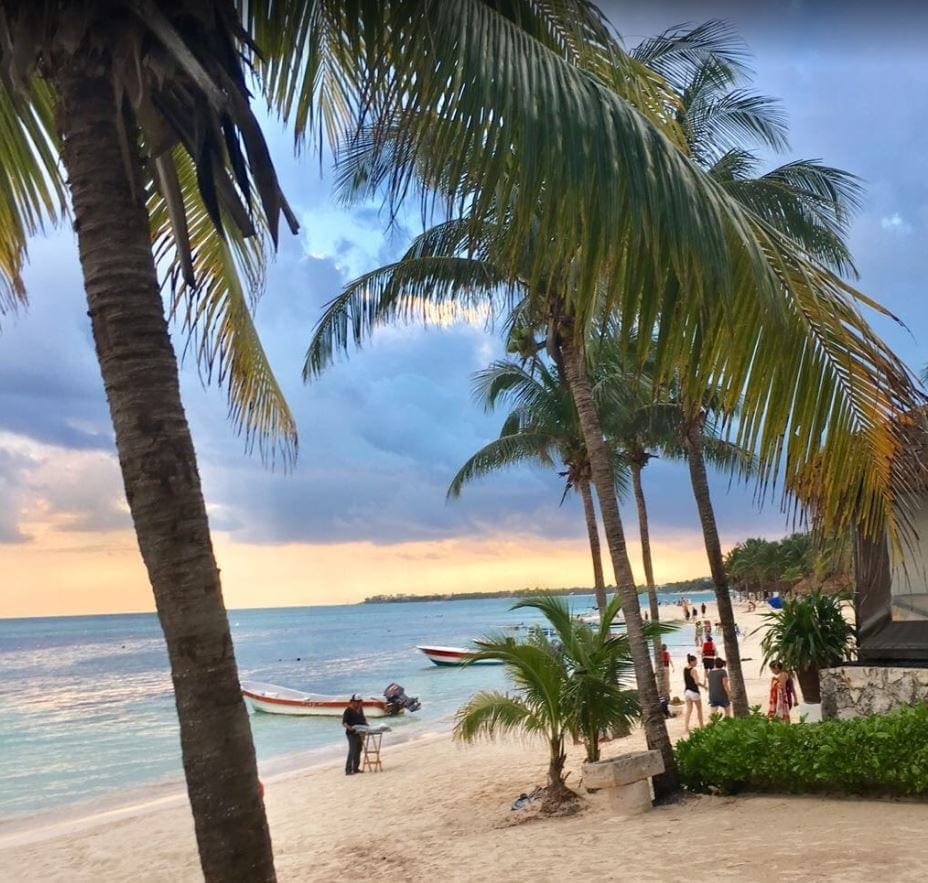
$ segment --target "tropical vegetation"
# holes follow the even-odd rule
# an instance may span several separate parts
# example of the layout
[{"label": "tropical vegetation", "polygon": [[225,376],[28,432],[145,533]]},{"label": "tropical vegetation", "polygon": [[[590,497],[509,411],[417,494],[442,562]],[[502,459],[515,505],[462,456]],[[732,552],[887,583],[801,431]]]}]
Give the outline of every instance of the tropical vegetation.
[{"label": "tropical vegetation", "polygon": [[[846,283],[822,261],[835,264],[835,255],[801,236],[782,232],[791,210],[799,232],[828,227],[841,194],[829,191],[818,208],[813,186],[808,198],[782,200],[779,216],[761,199],[755,206],[738,197],[738,181],[729,186],[699,168],[678,114],[681,98],[668,83],[710,59],[731,64],[731,33],[716,23],[686,32],[660,36],[647,51],[658,92],[629,94],[629,60],[612,41],[586,83],[600,98],[607,128],[596,131],[597,146],[573,155],[576,136],[588,130],[588,120],[564,139],[559,168],[548,168],[534,158],[523,165],[540,187],[529,194],[512,183],[493,191],[465,162],[433,165],[429,149],[406,153],[407,127],[433,125],[414,111],[400,110],[394,125],[357,139],[344,160],[342,179],[348,191],[367,195],[391,178],[379,170],[385,154],[454,196],[455,215],[418,236],[401,260],[355,279],[325,310],[306,354],[305,377],[316,376],[352,341],[360,345],[380,323],[469,315],[489,304],[541,341],[566,381],[578,413],[632,651],[649,745],[662,752],[666,772],[655,778],[656,794],[663,798],[676,789],[674,759],[658,699],[615,490],[611,459],[591,387],[587,344],[590,330],[615,317],[617,336],[627,349],[637,339],[639,363],[654,346],[654,384],[678,383],[681,400],[698,403],[710,388],[722,414],[738,413],[734,440],[757,458],[762,485],[779,474],[792,506],[813,500],[823,525],[842,524],[854,517],[869,531],[894,530],[893,492],[908,485],[893,474],[898,429],[892,418],[917,398],[910,373],[868,326],[858,307],[882,308]],[[650,158],[656,174],[642,175],[628,143],[603,166],[598,152],[613,144],[609,130],[619,109],[641,113],[645,143],[660,150]],[[565,167],[583,168],[588,203],[580,213],[566,212],[559,183]],[[680,189],[643,194],[672,170]],[[684,249],[671,260],[653,260],[652,250],[674,244]],[[712,206],[714,220],[701,228],[689,214]],[[440,127],[431,133],[437,142],[463,135]],[[587,225],[592,210],[615,214]],[[513,128],[527,132],[534,122],[520,119]],[[480,149],[496,141],[481,136]],[[603,173],[611,184],[601,190]]]},{"label": "tropical vegetation", "polygon": [[418,241],[417,266],[365,277],[326,316],[307,365],[311,374],[351,339],[362,339],[378,321],[412,316],[449,301],[462,310],[488,298],[518,301],[561,361],[580,420],[625,615],[650,743],[663,752],[668,772],[655,781],[659,795],[676,788],[673,758],[657,702],[615,494],[615,481],[588,383],[586,335],[597,316],[618,315],[620,338],[656,343],[655,384],[675,377],[692,402],[713,388],[724,414],[739,406],[737,442],[757,455],[767,477],[780,474],[793,502],[814,501],[826,526],[857,518],[873,535],[894,527],[893,490],[907,486],[892,470],[897,441],[892,417],[914,404],[912,377],[861,317],[859,307],[886,312],[831,271],[834,261],[752,207],[700,166],[673,81],[710,58],[735,63],[731,33],[716,23],[650,40],[642,58],[627,54],[595,6],[580,0],[559,3],[383,0],[379,3],[125,0],[80,4],[7,2],[0,4],[0,109],[5,125],[0,157],[0,308],[15,308],[26,300],[22,275],[28,238],[65,215],[69,194],[96,350],[109,404],[129,506],[168,645],[189,791],[205,878],[274,880],[272,852],[192,441],[179,396],[177,367],[162,303],[162,286],[207,375],[225,381],[233,424],[270,459],[293,460],[296,430],[248,313],[260,289],[266,250],[277,244],[280,222],[296,227],[250,102],[255,92],[293,129],[298,148],[329,140],[342,158],[346,188],[385,194],[391,211],[411,192],[452,219]]},{"label": "tropical vegetation", "polygon": [[725,566],[737,590],[744,593],[787,592],[797,588],[850,588],[852,568],[852,545],[847,534],[835,537],[823,537],[816,532],[793,533],[777,541],[771,541],[761,538],[749,538],[734,546],[726,556]]},{"label": "tropical vegetation", "polygon": [[628,637],[610,631],[622,604],[618,597],[613,597],[602,612],[600,623],[596,627],[576,621],[564,599],[551,595],[521,601],[511,609],[534,609],[542,612],[553,635],[537,630],[527,642],[507,636],[489,636],[476,642],[479,651],[474,659],[502,660],[515,687],[514,692],[479,691],[457,711],[454,736],[465,741],[517,732],[545,738],[549,753],[549,761],[544,809],[551,810],[575,796],[565,783],[566,739],[572,737],[583,740],[588,761],[598,760],[600,734],[625,727],[639,716],[640,710],[636,693],[623,685],[632,668]]},{"label": "tropical vegetation", "polygon": [[[635,260],[649,254],[655,266],[687,267],[687,290],[715,292],[738,222],[682,158],[679,134],[668,118],[666,86],[624,53],[595,7],[580,1],[557,4],[385,0],[377,4],[112,0],[95,4],[3,3],[0,19],[0,111],[4,119],[0,216],[0,307],[14,308],[26,299],[22,275],[28,238],[64,216],[69,193],[97,354],[106,388],[129,505],[168,645],[179,715],[184,763],[204,874],[209,879],[274,879],[272,854],[235,662],[190,434],[179,398],[176,359],[168,337],[159,282],[166,282],[171,311],[191,335],[205,374],[225,381],[233,423],[271,459],[291,460],[296,442],[293,422],[249,318],[249,298],[260,290],[266,248],[276,244],[281,217],[292,230],[297,222],[283,195],[250,102],[256,90],[295,131],[297,146],[375,132],[373,185],[386,184],[394,207],[417,180],[450,208],[466,196],[477,218],[504,196],[508,234],[497,255],[509,269],[527,238],[538,234],[556,245],[531,262],[544,275],[581,247],[590,255],[586,278],[598,280],[611,261],[613,237],[638,244]],[[771,275],[734,257],[743,271],[769,290]]]},{"label": "tropical vegetation", "polygon": [[[505,467],[532,461],[546,467],[563,466],[560,476],[566,480],[561,502],[572,489],[582,500],[594,576],[594,589],[598,609],[603,610],[607,606],[597,520],[591,487],[590,465],[574,402],[556,370],[534,357],[529,368],[511,361],[497,362],[476,375],[474,392],[478,401],[490,412],[503,400],[513,407],[504,420],[499,438],[485,445],[465,462],[453,479],[448,490],[449,499],[458,498],[465,485]],[[622,493],[627,479],[628,467],[620,449],[613,447],[613,473],[617,493]]]},{"label": "tropical vegetation", "polygon": [[675,749],[682,783],[691,791],[733,794],[745,791],[762,791],[782,793],[821,793],[903,797],[928,796],[928,706],[924,703],[881,715],[825,721],[800,727],[769,719],[756,712],[745,718],[723,718],[677,742]]},{"label": "tropical vegetation", "polygon": [[761,642],[764,664],[778,660],[785,668],[796,672],[804,699],[808,704],[821,702],[819,670],[841,664],[849,659],[853,651],[856,631],[854,625],[846,619],[842,596],[813,592],[807,595],[783,599],[781,608],[763,614],[765,632]]}]

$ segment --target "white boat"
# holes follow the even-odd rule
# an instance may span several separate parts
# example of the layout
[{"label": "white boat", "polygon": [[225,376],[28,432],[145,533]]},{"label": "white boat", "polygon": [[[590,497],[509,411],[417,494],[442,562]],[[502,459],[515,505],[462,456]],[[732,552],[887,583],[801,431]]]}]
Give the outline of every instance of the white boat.
[{"label": "white boat", "polygon": [[476,665],[495,665],[502,664],[501,660],[492,659],[478,660],[471,663],[476,655],[477,651],[464,648],[441,646],[424,646],[420,645],[416,648],[426,655],[430,661],[439,666],[460,666],[470,663]]},{"label": "white boat", "polygon": [[[243,681],[240,686],[247,705],[255,711],[278,714],[297,715],[341,716],[351,701],[346,697],[305,692],[271,684],[249,681]],[[368,719],[395,715],[402,712],[403,708],[379,698],[369,697],[362,701],[363,712]]]}]

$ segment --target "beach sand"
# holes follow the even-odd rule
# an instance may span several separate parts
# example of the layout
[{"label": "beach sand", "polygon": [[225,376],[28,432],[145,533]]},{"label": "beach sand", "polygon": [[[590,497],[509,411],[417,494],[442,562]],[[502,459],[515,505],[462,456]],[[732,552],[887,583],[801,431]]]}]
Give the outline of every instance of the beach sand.
[{"label": "beach sand", "polygon": [[[265,778],[266,800],[279,878],[284,881],[374,878],[380,881],[441,879],[446,881],[675,880],[923,880],[925,873],[924,832],[928,826],[928,805],[915,802],[760,796],[718,797],[692,796],[637,817],[616,819],[605,794],[583,794],[582,809],[572,817],[541,818],[534,806],[514,813],[510,808],[513,799],[545,781],[546,751],[541,743],[513,740],[461,746],[445,733],[394,746],[384,737],[384,772],[345,778],[341,760]],[[183,881],[200,879],[191,816],[183,796],[166,796],[142,806],[109,811],[90,819],[69,819],[50,826],[0,827],[0,881]],[[756,635],[743,640],[744,668],[752,703],[765,703],[769,676],[760,673]],[[630,737],[604,745],[604,757],[644,748],[644,734],[638,729]],[[570,751],[568,784],[577,786],[583,754],[581,745]],[[682,693],[682,657],[674,657],[673,693]],[[757,625],[759,617],[738,610],[738,620],[746,634]],[[669,721],[672,738],[683,736],[682,718]]]}]

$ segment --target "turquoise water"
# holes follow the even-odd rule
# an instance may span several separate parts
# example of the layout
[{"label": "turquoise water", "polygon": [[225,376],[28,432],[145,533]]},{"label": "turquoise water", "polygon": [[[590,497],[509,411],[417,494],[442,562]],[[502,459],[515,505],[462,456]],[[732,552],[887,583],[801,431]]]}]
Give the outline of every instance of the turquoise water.
[{"label": "turquoise water", "polygon": [[[159,625],[154,614],[0,620],[0,819],[116,794],[128,788],[182,780],[177,724],[166,653]],[[512,599],[474,600],[229,611],[241,677],[321,693],[378,695],[394,680],[423,701],[421,711],[389,721],[399,738],[449,728],[454,711],[476,690],[505,688],[505,675],[502,667],[440,668],[429,663],[414,647],[423,643],[462,645],[493,630],[540,620],[531,610],[510,611]],[[250,718],[260,765],[308,750],[342,747],[343,737],[338,719],[255,714]],[[592,607],[591,595],[570,598],[573,610],[587,613]],[[683,647],[692,640],[689,630],[669,636],[667,644]]]}]

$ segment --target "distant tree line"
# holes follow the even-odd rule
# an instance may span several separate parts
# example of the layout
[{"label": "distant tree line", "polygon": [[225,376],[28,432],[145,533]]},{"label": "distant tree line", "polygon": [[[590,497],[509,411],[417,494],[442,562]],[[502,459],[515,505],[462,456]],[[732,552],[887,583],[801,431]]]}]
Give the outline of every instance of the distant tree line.
[{"label": "distant tree line", "polygon": [[[367,597],[361,603],[365,604],[382,603],[397,603],[423,601],[464,600],[513,597],[522,598],[544,595],[595,595],[593,587],[537,588],[522,589],[444,593],[434,593],[421,595],[405,593],[381,594]],[[660,592],[685,594],[712,590],[713,584],[708,576],[665,584],[659,587]],[[606,590],[611,593],[615,591],[615,586],[606,586]],[[646,586],[639,586],[639,592],[644,593]]]},{"label": "distant tree line", "polygon": [[850,538],[846,536],[824,538],[812,533],[795,533],[778,541],[771,541],[760,538],[750,538],[737,545],[727,554],[726,567],[734,588],[742,592],[757,593],[765,591],[787,592],[820,589],[827,591],[839,591],[850,586],[852,578],[852,556]]}]

